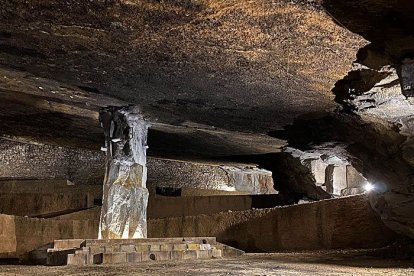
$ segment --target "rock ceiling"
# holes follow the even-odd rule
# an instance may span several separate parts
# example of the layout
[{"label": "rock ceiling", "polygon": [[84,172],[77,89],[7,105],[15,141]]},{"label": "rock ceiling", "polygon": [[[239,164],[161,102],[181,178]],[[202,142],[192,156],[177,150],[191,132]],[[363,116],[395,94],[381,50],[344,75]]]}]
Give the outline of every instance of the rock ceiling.
[{"label": "rock ceiling", "polygon": [[[413,199],[414,126],[412,113],[414,41],[414,3],[410,0],[265,0],[261,1],[239,0],[33,0],[29,1],[3,0],[0,12],[0,134],[3,138],[99,149],[104,139],[98,121],[98,109],[110,105],[139,104],[153,125],[149,133],[150,154],[175,156],[186,155],[211,157],[260,154],[277,152],[288,141],[291,146],[308,144],[335,140],[352,144],[348,151],[364,164],[361,169],[367,177],[387,184],[390,191],[370,197],[372,205],[391,229],[414,238]],[[323,115],[339,106],[343,107],[331,118]]]},{"label": "rock ceiling", "polygon": [[[2,135],[27,136],[59,142],[82,141],[83,145],[93,146],[102,139],[95,112],[102,106],[131,103],[142,106],[146,114],[153,122],[209,131],[236,131],[242,135],[260,134],[257,139],[266,145],[271,138],[264,135],[270,131],[280,129],[298,117],[335,109],[334,95],[331,90],[336,82],[347,74],[356,58],[356,52],[368,42],[336,23],[321,5],[315,1],[228,1],[187,0],[183,1],[74,1],[19,1],[5,0],[0,11],[0,69],[1,127]],[[234,146],[241,153],[252,145],[248,138],[243,146]],[[273,139],[270,143],[275,148],[282,146],[284,141]],[[248,153],[269,153],[268,149]]]}]

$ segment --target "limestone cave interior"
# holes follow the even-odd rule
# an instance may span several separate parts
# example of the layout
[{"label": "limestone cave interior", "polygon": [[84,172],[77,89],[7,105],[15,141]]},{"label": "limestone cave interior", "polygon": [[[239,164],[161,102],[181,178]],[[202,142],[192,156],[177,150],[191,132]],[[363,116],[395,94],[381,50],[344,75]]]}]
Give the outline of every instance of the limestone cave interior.
[{"label": "limestone cave interior", "polygon": [[408,0],[28,0],[1,0],[0,16],[0,275],[291,275],[414,275],[414,2]]}]

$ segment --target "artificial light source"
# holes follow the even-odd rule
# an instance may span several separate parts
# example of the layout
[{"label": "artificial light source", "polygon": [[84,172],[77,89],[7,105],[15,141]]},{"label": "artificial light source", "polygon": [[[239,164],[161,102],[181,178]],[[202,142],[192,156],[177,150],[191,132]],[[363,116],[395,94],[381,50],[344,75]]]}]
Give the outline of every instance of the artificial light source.
[{"label": "artificial light source", "polygon": [[368,183],[364,185],[364,190],[367,192],[374,190],[375,186],[372,184],[368,182]]}]

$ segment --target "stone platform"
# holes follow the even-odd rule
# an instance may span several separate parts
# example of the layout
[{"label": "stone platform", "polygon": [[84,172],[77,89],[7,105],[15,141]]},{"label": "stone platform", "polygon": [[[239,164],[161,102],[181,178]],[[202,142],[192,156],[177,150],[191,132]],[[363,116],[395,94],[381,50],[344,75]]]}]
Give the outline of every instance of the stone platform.
[{"label": "stone platform", "polygon": [[54,244],[54,248],[48,249],[47,256],[47,265],[83,265],[125,263],[137,263],[145,261],[170,260],[197,259],[206,259],[241,256],[245,252],[217,242],[215,237],[186,237],[184,238],[159,238],[137,239],[113,239],[109,240],[103,239],[77,239],[55,240]]}]

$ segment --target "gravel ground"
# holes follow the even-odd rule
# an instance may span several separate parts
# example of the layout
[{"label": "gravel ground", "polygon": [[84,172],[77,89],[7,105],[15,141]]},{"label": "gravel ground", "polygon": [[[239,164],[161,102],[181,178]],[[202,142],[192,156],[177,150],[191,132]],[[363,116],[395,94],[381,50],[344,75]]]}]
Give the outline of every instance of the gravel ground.
[{"label": "gravel ground", "polygon": [[6,265],[0,266],[0,275],[119,275],[414,275],[414,261],[377,258],[360,251],[326,251],[324,252],[255,254],[246,254],[242,257],[230,259],[208,260],[167,261],[145,262],[138,265],[101,265],[81,267],[69,266],[59,267],[12,265]]}]

